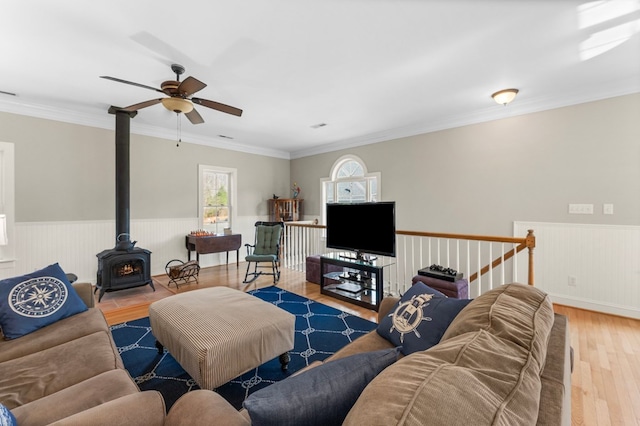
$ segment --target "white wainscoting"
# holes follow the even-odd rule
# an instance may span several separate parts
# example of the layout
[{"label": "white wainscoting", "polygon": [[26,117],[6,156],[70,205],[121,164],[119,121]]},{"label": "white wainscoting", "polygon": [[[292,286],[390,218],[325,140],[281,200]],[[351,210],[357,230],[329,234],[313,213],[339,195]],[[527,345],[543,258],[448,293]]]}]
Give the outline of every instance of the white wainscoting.
[{"label": "white wainscoting", "polygon": [[618,315],[640,319],[640,226],[581,224],[529,222],[514,222],[514,235],[523,235],[527,229],[533,229],[536,237],[536,247],[534,253],[535,286],[549,293],[555,303]]},{"label": "white wainscoting", "polygon": [[[15,224],[15,262],[8,266],[0,268],[0,278],[6,278],[34,271],[56,262],[67,272],[76,274],[80,281],[96,283],[97,254],[104,250],[114,248],[116,238],[114,221],[78,221],[76,222],[24,222]],[[198,218],[179,218],[177,219],[153,219],[131,220],[130,225],[131,240],[137,241],[136,246],[151,251],[151,275],[160,275],[165,273],[165,265],[172,259],[188,260],[185,245],[185,235],[198,228]],[[253,243],[255,217],[243,217],[238,219],[238,226],[233,228],[233,232],[243,234],[242,243]],[[202,267],[226,263],[226,253],[204,255],[199,258]],[[229,253],[229,263],[235,266],[236,258],[235,253]],[[244,261],[244,246],[240,251],[240,261]]]}]

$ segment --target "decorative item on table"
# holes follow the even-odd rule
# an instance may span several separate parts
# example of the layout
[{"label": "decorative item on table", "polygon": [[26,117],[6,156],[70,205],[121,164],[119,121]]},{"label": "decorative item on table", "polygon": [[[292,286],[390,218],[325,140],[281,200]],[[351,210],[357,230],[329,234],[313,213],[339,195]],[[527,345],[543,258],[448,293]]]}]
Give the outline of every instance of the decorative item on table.
[{"label": "decorative item on table", "polygon": [[275,200],[279,199],[279,195],[278,197],[274,192],[273,197],[274,201]]},{"label": "decorative item on table", "polygon": [[223,231],[224,235],[232,235],[232,229],[228,227],[226,229],[225,227]]},{"label": "decorative item on table", "polygon": [[198,237],[205,236],[209,236],[216,235],[213,233],[202,229],[198,229],[200,230],[191,231],[190,235]]},{"label": "decorative item on table", "polygon": [[301,190],[301,189],[295,181],[292,186],[293,197],[295,200],[298,196]]}]

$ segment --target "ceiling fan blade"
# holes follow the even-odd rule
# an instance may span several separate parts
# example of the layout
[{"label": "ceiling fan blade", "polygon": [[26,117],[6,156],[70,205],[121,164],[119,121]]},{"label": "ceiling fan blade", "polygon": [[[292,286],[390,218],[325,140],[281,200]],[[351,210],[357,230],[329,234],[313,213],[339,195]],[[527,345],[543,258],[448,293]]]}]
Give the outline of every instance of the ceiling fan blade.
[{"label": "ceiling fan blade", "polygon": [[161,99],[152,99],[154,100],[150,100],[136,104],[131,105],[127,107],[121,108],[122,110],[130,112],[136,111],[140,109],[145,108],[159,103],[163,100]]},{"label": "ceiling fan blade", "polygon": [[198,124],[205,123],[203,119],[197,111],[198,110],[192,109],[189,113],[185,113],[185,115],[189,120],[192,124]]},{"label": "ceiling fan blade", "polygon": [[162,93],[165,93],[160,89],[145,85],[117,78],[108,76],[100,76],[100,78],[102,78],[110,80],[117,82],[131,85],[139,87],[144,88]]},{"label": "ceiling fan blade", "polygon": [[185,80],[181,82],[178,88],[178,92],[183,96],[189,96],[194,93],[201,90],[207,86],[206,84],[190,76],[185,79]]},{"label": "ceiling fan blade", "polygon": [[236,116],[241,116],[243,112],[242,110],[231,106],[216,102],[204,99],[195,98],[190,99],[195,103],[210,108]]}]

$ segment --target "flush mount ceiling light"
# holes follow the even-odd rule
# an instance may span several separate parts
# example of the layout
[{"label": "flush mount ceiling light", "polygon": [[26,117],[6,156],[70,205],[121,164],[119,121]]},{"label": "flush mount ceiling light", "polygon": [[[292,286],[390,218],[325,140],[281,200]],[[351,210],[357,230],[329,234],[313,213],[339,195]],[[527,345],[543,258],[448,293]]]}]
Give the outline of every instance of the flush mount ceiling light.
[{"label": "flush mount ceiling light", "polygon": [[514,100],[519,90],[515,89],[506,89],[498,91],[490,96],[499,104],[506,105]]},{"label": "flush mount ceiling light", "polygon": [[192,111],[194,107],[191,101],[178,97],[170,97],[168,98],[162,98],[161,101],[164,107],[170,111],[178,113],[188,113]]}]

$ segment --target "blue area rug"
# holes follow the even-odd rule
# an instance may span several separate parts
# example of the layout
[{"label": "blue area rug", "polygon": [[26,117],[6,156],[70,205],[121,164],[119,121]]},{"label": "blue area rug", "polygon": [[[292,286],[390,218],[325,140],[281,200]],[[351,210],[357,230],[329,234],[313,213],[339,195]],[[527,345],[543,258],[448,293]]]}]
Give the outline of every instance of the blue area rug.
[{"label": "blue area rug", "polygon": [[[317,360],[323,360],[350,342],[374,329],[377,324],[272,286],[252,291],[250,293],[291,313],[296,316],[294,349],[290,352],[291,358],[288,371],[282,372],[278,358],[272,360],[216,389],[216,391],[237,409],[241,408],[243,401],[250,393],[283,379]],[[169,409],[178,398],[187,392],[199,388],[195,382],[166,350],[162,354],[158,354],[148,317],[112,326],[111,331],[126,368],[142,390],[157,390],[161,392]]]}]

